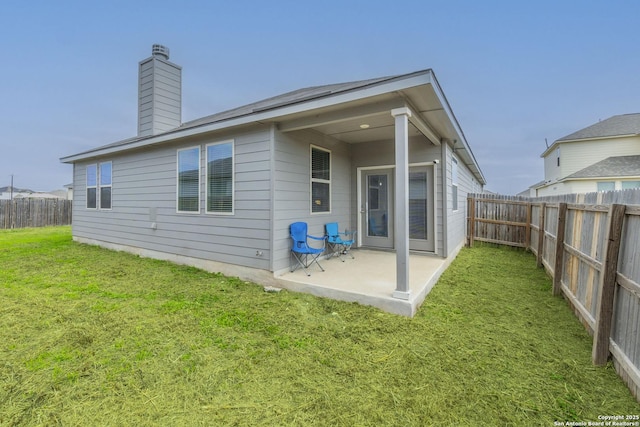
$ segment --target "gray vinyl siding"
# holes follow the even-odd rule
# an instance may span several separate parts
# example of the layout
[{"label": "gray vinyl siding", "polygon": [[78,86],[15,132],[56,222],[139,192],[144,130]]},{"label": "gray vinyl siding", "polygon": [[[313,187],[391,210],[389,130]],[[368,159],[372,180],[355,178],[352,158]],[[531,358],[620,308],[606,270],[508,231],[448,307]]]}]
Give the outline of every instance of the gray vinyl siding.
[{"label": "gray vinyl siding", "polygon": [[[350,222],[351,214],[351,163],[350,146],[335,139],[310,130],[286,133],[276,132],[275,136],[274,225],[274,250],[273,270],[278,271],[289,267],[289,260],[291,244],[289,234],[290,223],[301,221],[308,223],[309,235],[324,236],[324,225],[328,222],[338,222],[341,229],[356,226]],[[331,151],[331,213],[310,213],[310,145],[317,146]]]},{"label": "gray vinyl siding", "polygon": [[139,82],[139,106],[138,135],[154,135],[180,126],[181,122],[181,68],[175,64],[153,57],[140,63]]},{"label": "gray vinyl siding", "polygon": [[[355,144],[352,153],[354,166],[352,173],[352,189],[354,196],[352,203],[352,216],[351,221],[353,225],[357,224],[357,216],[360,212],[360,208],[357,204],[357,168],[362,167],[369,167],[395,164],[395,141],[380,141],[376,142],[363,144]],[[441,147],[433,145],[421,138],[411,138],[409,141],[409,164],[430,162],[441,159]],[[443,235],[442,228],[443,221],[442,210],[438,207],[442,206],[442,186],[440,185],[442,178],[442,168],[438,164],[435,168],[436,172],[436,186],[437,190],[435,199],[437,216],[436,220],[435,229],[438,251],[442,250]]]},{"label": "gray vinyl siding", "polygon": [[[241,133],[214,136],[101,159],[90,162],[78,162],[74,168],[74,187],[77,191],[74,199],[73,236],[150,250],[268,270],[270,266],[270,139],[269,130],[265,127]],[[206,144],[234,139],[235,169],[234,215],[206,214]],[[177,213],[176,204],[177,171],[176,160],[177,149],[195,147],[201,147],[200,213]],[[86,209],[85,173],[87,164],[96,163],[100,161],[112,161],[112,210],[106,211]],[[152,229],[153,222],[157,224],[157,229]],[[262,256],[257,255],[256,251],[262,251]]]},{"label": "gray vinyl siding", "polygon": [[[447,183],[447,213],[448,211],[447,233],[448,251],[449,253],[465,241],[466,237],[467,217],[467,195],[477,190],[479,186],[477,183],[474,191],[474,176],[470,170],[459,156],[455,155],[450,147],[446,144],[446,153],[447,171],[446,175]],[[454,155],[458,163],[458,210],[453,212],[452,189],[452,177],[451,172],[453,159]]]}]

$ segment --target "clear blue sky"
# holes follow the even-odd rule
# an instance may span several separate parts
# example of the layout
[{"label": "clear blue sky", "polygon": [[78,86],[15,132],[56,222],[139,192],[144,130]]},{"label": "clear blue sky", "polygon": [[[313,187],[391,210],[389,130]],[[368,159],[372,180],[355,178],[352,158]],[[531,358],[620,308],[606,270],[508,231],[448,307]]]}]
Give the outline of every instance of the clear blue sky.
[{"label": "clear blue sky", "polygon": [[172,61],[183,67],[183,121],[189,120],[302,87],[377,77],[433,68],[489,183],[487,189],[506,194],[517,193],[543,178],[543,164],[539,156],[550,142],[613,115],[640,112],[640,1],[597,1],[583,0],[491,1],[422,0],[386,1],[191,1],[30,1],[6,0],[0,13],[0,187],[8,184],[13,173],[16,186],[39,190],[54,190],[72,181],[70,165],[61,165],[58,158],[136,135],[137,123],[137,62],[149,56],[153,42],[170,47]]}]

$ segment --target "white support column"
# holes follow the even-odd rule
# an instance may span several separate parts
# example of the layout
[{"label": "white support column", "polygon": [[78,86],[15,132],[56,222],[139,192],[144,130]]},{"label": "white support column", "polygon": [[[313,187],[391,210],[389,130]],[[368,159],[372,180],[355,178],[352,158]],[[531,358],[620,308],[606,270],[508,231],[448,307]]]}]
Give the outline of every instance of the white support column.
[{"label": "white support column", "polygon": [[408,120],[412,114],[410,109],[405,107],[391,110],[391,114],[395,119],[395,188],[394,236],[396,255],[396,289],[393,294],[393,298],[408,300],[410,296],[409,274],[409,178],[408,143]]}]

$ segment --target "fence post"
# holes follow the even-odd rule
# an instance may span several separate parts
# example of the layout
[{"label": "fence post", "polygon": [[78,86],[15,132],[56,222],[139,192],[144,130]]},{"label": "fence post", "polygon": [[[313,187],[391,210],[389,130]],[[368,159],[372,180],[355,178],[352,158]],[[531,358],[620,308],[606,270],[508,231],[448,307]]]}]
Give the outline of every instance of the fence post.
[{"label": "fence post", "polygon": [[531,242],[531,225],[532,209],[532,205],[529,201],[526,206],[526,215],[525,238],[525,251],[529,251],[530,250]]},{"label": "fence post", "polygon": [[475,232],[475,197],[468,197],[469,215],[469,234],[468,243],[469,247],[473,247]]},{"label": "fence post", "polygon": [[537,263],[537,267],[543,267],[544,249],[544,245],[545,223],[545,219],[546,203],[540,203],[539,222],[538,240]]},{"label": "fence post", "polygon": [[618,260],[619,251],[621,242],[622,228],[625,216],[626,206],[618,204],[612,204],[610,207],[607,220],[607,235],[605,239],[605,244],[603,256],[603,263],[599,283],[599,294],[597,303],[592,354],[592,360],[594,365],[602,365],[606,364],[609,354],[609,339],[610,339]]},{"label": "fence post", "polygon": [[561,284],[564,262],[564,242],[567,208],[567,203],[560,203],[559,206],[558,219],[558,223],[556,235],[556,246],[555,261],[553,277],[553,295],[561,295]]}]

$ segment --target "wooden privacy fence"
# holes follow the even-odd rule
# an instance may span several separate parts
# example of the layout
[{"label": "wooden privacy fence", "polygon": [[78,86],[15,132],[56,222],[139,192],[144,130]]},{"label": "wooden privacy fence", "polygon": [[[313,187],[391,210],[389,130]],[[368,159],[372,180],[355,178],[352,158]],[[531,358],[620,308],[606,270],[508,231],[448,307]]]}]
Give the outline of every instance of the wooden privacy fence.
[{"label": "wooden privacy fence", "polygon": [[[552,278],[554,295],[563,295],[569,302],[574,312],[593,337],[592,358],[594,364],[603,366],[611,355],[617,372],[628,386],[636,398],[640,400],[640,191],[605,194],[571,195],[562,198],[534,199],[489,195],[471,195],[468,199],[468,242],[481,241],[526,248],[536,254],[538,266],[544,267]],[[633,204],[619,203],[630,200]]]},{"label": "wooden privacy fence", "polygon": [[61,199],[25,199],[4,200],[0,200],[0,229],[4,229],[66,225],[71,224],[72,212],[72,201]]}]

